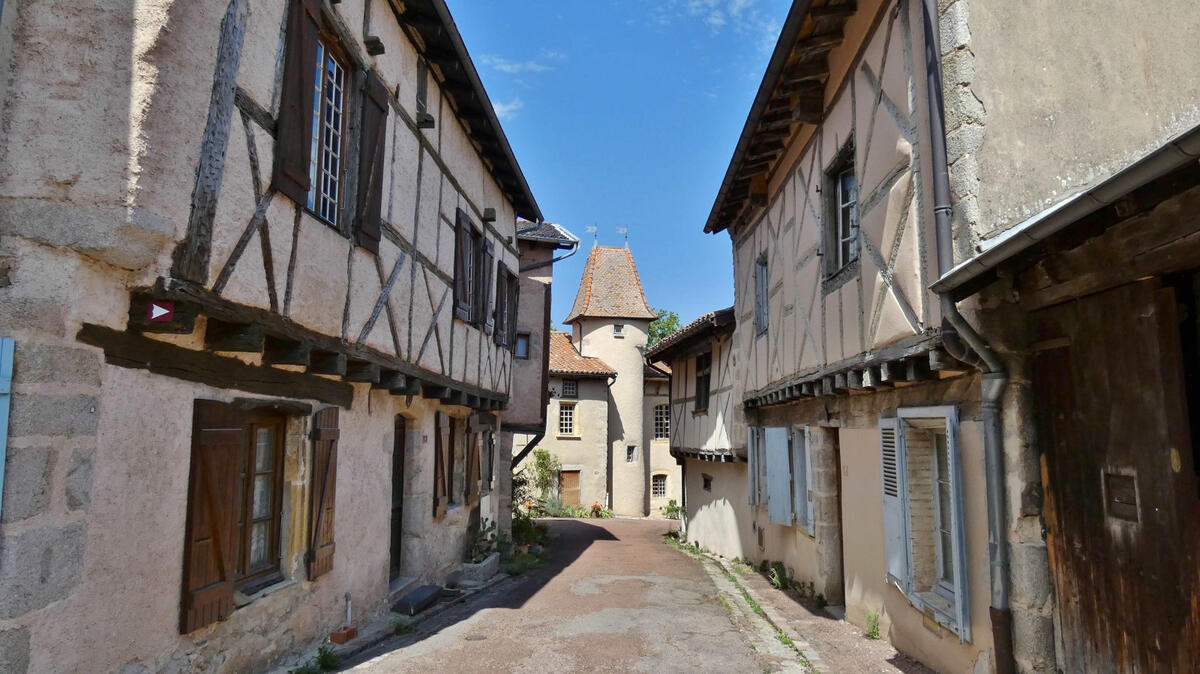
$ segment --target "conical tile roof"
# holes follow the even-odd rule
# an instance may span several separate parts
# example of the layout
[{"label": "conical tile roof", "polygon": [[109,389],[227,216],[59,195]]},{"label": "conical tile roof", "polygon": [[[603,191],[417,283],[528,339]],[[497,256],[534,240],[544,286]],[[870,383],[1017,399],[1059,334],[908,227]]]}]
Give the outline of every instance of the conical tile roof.
[{"label": "conical tile roof", "polygon": [[610,318],[653,319],[657,317],[646,301],[644,291],[630,250],[626,248],[597,246],[592,249],[587,260],[577,295],[572,310],[564,322],[571,323],[578,319],[601,317]]}]

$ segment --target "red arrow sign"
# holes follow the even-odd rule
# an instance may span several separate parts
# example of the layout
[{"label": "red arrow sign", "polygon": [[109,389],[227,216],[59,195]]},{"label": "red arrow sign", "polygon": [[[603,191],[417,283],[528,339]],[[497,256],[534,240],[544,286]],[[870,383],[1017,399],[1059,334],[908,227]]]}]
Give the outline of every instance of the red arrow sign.
[{"label": "red arrow sign", "polygon": [[147,316],[148,322],[171,322],[174,317],[174,303],[170,301],[152,301],[148,303]]}]

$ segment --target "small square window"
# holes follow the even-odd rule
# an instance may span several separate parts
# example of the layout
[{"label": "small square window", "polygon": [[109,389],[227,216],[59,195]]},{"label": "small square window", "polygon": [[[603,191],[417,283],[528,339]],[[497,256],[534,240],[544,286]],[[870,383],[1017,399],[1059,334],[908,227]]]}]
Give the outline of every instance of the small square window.
[{"label": "small square window", "polygon": [[637,456],[637,445],[628,445],[626,451],[626,462],[631,463],[635,461]]},{"label": "small square window", "polygon": [[569,379],[563,380],[562,393],[562,397],[569,398],[574,398],[578,397],[578,381]]},{"label": "small square window", "polygon": [[518,333],[516,336],[514,348],[514,354],[517,359],[529,359],[529,347],[530,333]]},{"label": "small square window", "polygon": [[705,491],[712,491],[713,476],[706,474],[702,474],[702,486]]},{"label": "small square window", "polygon": [[624,324],[613,324],[613,333],[614,337],[620,338],[624,338],[623,328],[624,330]]}]

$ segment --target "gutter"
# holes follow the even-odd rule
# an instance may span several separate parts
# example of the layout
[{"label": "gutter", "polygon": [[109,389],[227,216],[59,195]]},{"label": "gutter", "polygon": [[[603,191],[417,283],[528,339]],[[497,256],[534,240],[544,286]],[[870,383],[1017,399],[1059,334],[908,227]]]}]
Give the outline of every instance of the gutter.
[{"label": "gutter", "polygon": [[570,252],[557,257],[525,266],[519,268],[518,272],[525,272],[551,265],[570,257],[579,251],[580,247],[580,242],[576,240],[571,243]]},{"label": "gutter", "polygon": [[1111,205],[1129,193],[1200,158],[1200,125],[1183,133],[1148,155],[1092,188],[1057,203],[993,239],[982,253],[948,270],[940,269],[941,276],[930,288],[940,294],[958,291],[955,296],[960,296],[962,287],[1008,260],[1101,208]]},{"label": "gutter", "polygon": [[[1007,532],[1006,492],[1001,403],[1009,378],[1003,363],[987,342],[961,314],[953,297],[933,284],[940,296],[943,319],[944,343],[951,355],[971,357],[964,349],[963,341],[975,356],[971,360],[982,372],[982,406],[989,544],[990,590],[990,617],[997,674],[1010,674],[1016,671],[1013,649],[1011,608],[1009,598],[1009,566]],[[925,58],[933,173],[934,213],[939,273],[944,275],[953,262],[950,189],[947,156],[938,25],[938,0],[922,0]]]}]

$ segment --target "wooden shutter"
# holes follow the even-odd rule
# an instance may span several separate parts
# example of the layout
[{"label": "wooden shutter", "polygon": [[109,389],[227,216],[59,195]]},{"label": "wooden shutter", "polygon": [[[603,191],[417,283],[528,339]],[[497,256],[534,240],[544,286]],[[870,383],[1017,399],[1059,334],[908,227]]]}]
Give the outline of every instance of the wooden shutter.
[{"label": "wooden shutter", "polygon": [[471,281],[469,271],[471,258],[473,254],[472,247],[471,224],[466,214],[462,209],[458,209],[456,215],[455,277],[454,307],[456,318],[471,323]]},{"label": "wooden shutter", "polygon": [[902,422],[896,418],[885,418],[880,420],[882,475],[882,494],[884,537],[887,579],[907,594],[911,586],[908,539],[906,459]]},{"label": "wooden shutter", "polygon": [[493,340],[496,345],[503,346],[510,343],[508,338],[510,333],[509,324],[512,319],[509,304],[509,294],[508,290],[509,274],[506,266],[502,262],[497,264],[495,291],[494,308],[492,313],[495,317],[495,329],[493,335]]},{"label": "wooden shutter", "polygon": [[314,416],[314,431],[313,482],[311,492],[310,531],[310,546],[308,554],[308,578],[314,580],[332,569],[335,548],[334,531],[334,515],[336,491],[336,476],[338,437],[338,407],[331,407],[320,411]]},{"label": "wooden shutter", "polygon": [[194,406],[191,461],[182,581],[180,632],[185,634],[217,621],[227,619],[234,609],[233,598],[237,554],[238,496],[240,473],[247,441],[244,417],[229,405],[213,401],[197,400]]},{"label": "wooden shutter", "polygon": [[792,430],[793,505],[796,520],[797,524],[810,534],[814,533],[812,525],[812,504],[810,495],[811,485],[811,467],[809,462],[808,437],[805,429],[797,428]]},{"label": "wooden shutter", "polygon": [[770,522],[788,526],[793,523],[790,462],[789,447],[789,433],[787,428],[779,427],[768,427],[764,431],[767,484],[767,503]]},{"label": "wooden shutter", "polygon": [[958,432],[957,408],[949,407],[944,410],[946,420],[947,442],[950,475],[952,524],[951,530],[952,538],[955,591],[955,614],[960,642],[968,643],[972,641],[970,611],[969,588],[969,579],[967,571],[967,553],[965,533],[964,505],[962,475],[962,460]]},{"label": "wooden shutter", "polygon": [[467,436],[467,445],[465,473],[466,504],[473,505],[479,502],[481,492],[481,445],[484,434],[476,432]]},{"label": "wooden shutter", "polygon": [[390,96],[387,88],[375,72],[369,72],[366,78],[362,109],[362,134],[361,138],[356,227],[358,245],[377,253],[380,237],[380,229],[383,171],[388,110]]},{"label": "wooden shutter", "polygon": [[445,453],[450,446],[449,427],[449,420],[443,412],[435,412],[434,480],[433,497],[433,515],[435,519],[442,517],[446,512],[448,501],[449,487],[446,468],[447,463]]},{"label": "wooden shutter", "polygon": [[515,273],[506,269],[506,273],[509,279],[507,285],[508,300],[506,309],[507,313],[506,328],[507,328],[506,343],[510,350],[515,350],[519,297],[519,276]]},{"label": "wooden shutter", "polygon": [[758,475],[757,464],[757,435],[755,427],[747,427],[747,442],[746,446],[747,456],[747,469],[748,481],[747,485],[748,501],[749,505],[758,505],[758,499],[757,476]]},{"label": "wooden shutter", "polygon": [[473,299],[478,304],[477,321],[485,327],[486,334],[492,334],[494,329],[494,317],[491,309],[492,305],[491,296],[493,289],[493,277],[495,266],[495,250],[493,240],[487,239],[484,243],[484,247],[481,255],[482,267],[478,275],[480,282],[477,297]]},{"label": "wooden shutter", "polygon": [[12,338],[0,338],[0,495],[3,495],[4,470],[7,448],[8,423],[10,414],[13,361],[15,343]]},{"label": "wooden shutter", "polygon": [[280,111],[276,125],[275,156],[271,185],[298,204],[305,204],[311,185],[309,177],[314,92],[317,66],[317,51],[321,10],[316,0],[292,0],[287,27],[287,44],[283,75]]}]

